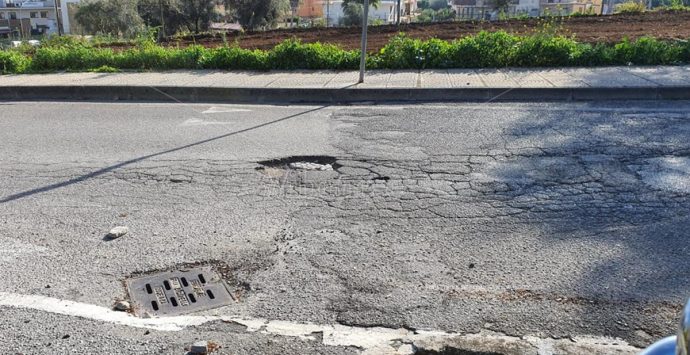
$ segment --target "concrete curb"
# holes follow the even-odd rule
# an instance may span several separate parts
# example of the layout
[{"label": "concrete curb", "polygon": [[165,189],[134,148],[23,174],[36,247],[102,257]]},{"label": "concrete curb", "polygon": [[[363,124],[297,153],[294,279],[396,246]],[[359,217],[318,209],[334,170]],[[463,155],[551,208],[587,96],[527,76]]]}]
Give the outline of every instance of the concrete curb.
[{"label": "concrete curb", "polygon": [[531,102],[554,101],[646,100],[679,100],[690,99],[690,86],[662,87],[602,87],[596,88],[584,87],[562,88],[344,88],[254,88],[220,87],[150,86],[95,86],[0,86],[0,100],[8,101],[41,100],[148,101],[166,102],[175,101],[188,103],[194,102],[243,103],[334,103],[379,102],[472,102],[517,101]]}]

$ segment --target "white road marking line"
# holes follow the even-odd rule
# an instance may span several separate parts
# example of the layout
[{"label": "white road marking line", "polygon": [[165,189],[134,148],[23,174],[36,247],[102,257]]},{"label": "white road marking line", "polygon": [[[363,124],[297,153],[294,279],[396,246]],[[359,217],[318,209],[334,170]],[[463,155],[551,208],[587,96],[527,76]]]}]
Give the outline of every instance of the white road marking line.
[{"label": "white road marking line", "polygon": [[208,109],[207,109],[201,113],[204,114],[223,113],[240,112],[250,112],[253,110],[245,109],[227,107],[223,107],[213,106]]},{"label": "white road marking line", "polygon": [[415,347],[438,350],[446,346],[470,347],[479,344],[489,349],[493,346],[505,346],[509,343],[522,348],[541,349],[557,349],[561,342],[570,349],[576,348],[586,352],[599,351],[603,353],[636,354],[640,350],[629,345],[624,340],[602,337],[575,336],[571,339],[545,339],[529,336],[521,338],[508,336],[495,333],[464,334],[450,333],[444,331],[395,329],[378,327],[362,327],[339,325],[319,325],[319,324],[227,316],[181,316],[158,318],[139,318],[127,313],[115,311],[105,307],[44,296],[0,292],[0,306],[36,310],[139,328],[147,328],[162,331],[179,331],[191,326],[196,326],[208,322],[218,320],[237,323],[246,327],[246,331],[318,341],[315,333],[322,333],[322,344],[329,346],[350,346],[362,349],[362,354],[413,354]]},{"label": "white road marking line", "polygon": [[182,126],[194,126],[215,125],[226,125],[237,124],[234,122],[228,122],[212,121],[208,121],[198,118],[189,118],[179,125]]}]

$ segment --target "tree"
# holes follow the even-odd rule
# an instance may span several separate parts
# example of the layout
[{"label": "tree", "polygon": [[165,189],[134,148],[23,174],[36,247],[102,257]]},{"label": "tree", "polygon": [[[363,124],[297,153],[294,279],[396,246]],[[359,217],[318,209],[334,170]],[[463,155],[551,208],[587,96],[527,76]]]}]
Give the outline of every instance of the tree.
[{"label": "tree", "polygon": [[263,29],[273,27],[276,25],[281,15],[289,11],[290,7],[288,0],[224,0],[226,7],[231,10],[236,20],[245,28],[252,29]]},{"label": "tree", "polygon": [[[343,0],[342,7],[343,9],[350,4],[358,4],[363,7],[364,1],[365,0]],[[373,8],[378,8],[380,4],[380,0],[370,0],[369,2],[370,6],[375,7]]]},{"label": "tree", "polygon": [[216,11],[216,0],[179,0],[181,3],[180,7],[182,18],[186,23],[189,30],[197,33],[208,30],[211,22],[219,17],[219,15]]},{"label": "tree", "polygon": [[148,27],[161,27],[163,34],[170,36],[182,31],[188,31],[197,33],[208,30],[211,22],[220,16],[216,11],[217,0],[138,0],[138,12]]},{"label": "tree", "polygon": [[[344,0],[341,6],[343,10],[344,15],[341,21],[343,25],[348,26],[361,26],[363,17],[364,0]],[[370,0],[369,5],[377,9],[380,4],[380,0]]]},{"label": "tree", "polygon": [[447,0],[430,0],[429,3],[429,8],[430,8],[437,11],[440,10],[445,9],[449,7],[448,2]]},{"label": "tree", "polygon": [[86,32],[94,34],[107,34],[117,36],[131,36],[136,34],[143,30],[143,22],[137,11],[137,0],[88,0],[80,4],[75,16],[76,21],[83,27]]}]

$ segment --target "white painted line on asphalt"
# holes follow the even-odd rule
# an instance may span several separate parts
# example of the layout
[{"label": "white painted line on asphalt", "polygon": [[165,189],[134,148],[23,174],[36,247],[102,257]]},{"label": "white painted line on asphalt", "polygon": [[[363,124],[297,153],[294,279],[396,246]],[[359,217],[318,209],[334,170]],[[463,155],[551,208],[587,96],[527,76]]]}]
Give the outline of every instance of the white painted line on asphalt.
[{"label": "white painted line on asphalt", "polygon": [[124,312],[115,311],[104,307],[83,303],[37,295],[29,295],[0,292],[0,306],[6,306],[26,309],[30,309],[100,321],[128,326],[143,328],[147,328],[164,331],[178,331],[183,329],[188,326],[199,325],[218,318],[199,316],[185,316],[165,318],[138,318]]},{"label": "white painted line on asphalt", "polygon": [[212,121],[208,121],[198,118],[189,118],[179,125],[182,126],[195,126],[216,125],[227,125],[236,124],[236,122],[232,122]]},{"label": "white painted line on asphalt", "polygon": [[202,112],[202,114],[227,113],[238,112],[250,112],[253,110],[245,109],[227,107],[223,107],[213,106]]},{"label": "white painted line on asphalt", "polygon": [[297,337],[305,340],[318,341],[319,337],[326,346],[350,346],[362,349],[362,354],[414,354],[415,348],[441,350],[446,346],[484,351],[509,348],[521,350],[525,353],[541,354],[547,349],[559,352],[566,349],[574,353],[601,353],[636,354],[640,350],[629,345],[624,340],[602,337],[576,336],[570,339],[555,339],[527,336],[520,338],[493,332],[487,332],[476,334],[459,334],[442,331],[397,329],[377,327],[362,327],[339,325],[322,325],[307,323],[226,316],[180,316],[160,318],[139,318],[127,313],[115,311],[105,307],[43,296],[0,292],[0,306],[36,310],[133,327],[146,328],[163,331],[180,331],[187,327],[200,325],[207,322],[219,320],[236,323],[246,327],[246,331],[288,337]]}]

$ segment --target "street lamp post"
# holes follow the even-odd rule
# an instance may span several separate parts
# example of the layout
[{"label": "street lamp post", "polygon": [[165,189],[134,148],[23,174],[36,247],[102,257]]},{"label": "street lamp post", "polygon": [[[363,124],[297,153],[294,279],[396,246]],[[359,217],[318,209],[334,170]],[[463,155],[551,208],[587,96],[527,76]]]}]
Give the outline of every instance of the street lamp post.
[{"label": "street lamp post", "polygon": [[364,81],[366,62],[366,56],[367,36],[368,16],[369,4],[369,0],[364,0],[364,3],[362,29],[361,49],[360,68],[359,83],[363,83]]},{"label": "street lamp post", "polygon": [[[58,33],[58,37],[62,35],[61,21],[61,16],[60,12],[62,4],[59,4],[59,0],[54,0],[54,4],[56,20],[56,24]],[[20,27],[21,29],[21,24]]]}]

